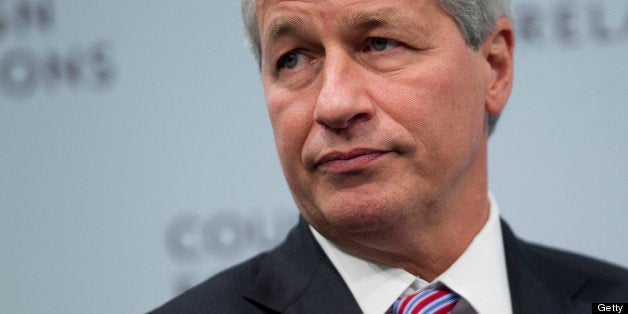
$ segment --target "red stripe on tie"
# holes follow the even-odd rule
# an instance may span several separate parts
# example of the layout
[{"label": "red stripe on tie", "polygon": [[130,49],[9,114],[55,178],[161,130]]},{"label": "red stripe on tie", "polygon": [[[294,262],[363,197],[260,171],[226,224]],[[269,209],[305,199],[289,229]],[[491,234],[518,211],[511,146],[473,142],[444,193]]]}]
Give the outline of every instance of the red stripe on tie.
[{"label": "red stripe on tie", "polygon": [[418,294],[419,293],[415,293],[415,294],[410,295],[404,298],[401,302],[402,302],[399,308],[398,313],[403,313],[407,305],[411,300],[412,298]]},{"label": "red stripe on tie", "polygon": [[411,314],[416,314],[422,309],[433,301],[439,298],[448,294],[448,292],[440,290],[438,290],[432,295],[424,299],[417,304],[415,306],[411,312]]}]

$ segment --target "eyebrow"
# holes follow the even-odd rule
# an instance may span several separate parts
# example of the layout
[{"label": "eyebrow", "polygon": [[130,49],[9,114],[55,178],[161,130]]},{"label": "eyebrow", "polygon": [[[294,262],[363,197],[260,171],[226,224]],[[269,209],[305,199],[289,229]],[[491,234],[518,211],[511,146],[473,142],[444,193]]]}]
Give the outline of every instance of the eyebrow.
[{"label": "eyebrow", "polygon": [[[381,27],[394,27],[402,30],[403,33],[409,34],[415,38],[424,38],[430,35],[423,31],[424,25],[409,22],[411,19],[398,10],[390,8],[381,10],[374,12],[357,12],[340,18],[335,24],[343,34],[350,34],[358,32],[366,32],[373,29]],[[295,16],[288,16],[279,18],[273,21],[264,34],[264,38],[266,43],[271,46],[275,42],[284,37],[312,38],[313,34],[313,28],[309,26],[307,19]]]},{"label": "eyebrow", "polygon": [[[416,29],[407,23],[407,19],[402,13],[395,9],[387,9],[375,12],[358,12],[344,17],[337,23],[343,33],[349,33],[358,30],[364,31],[379,27],[400,26],[414,33]],[[272,22],[272,23],[264,35],[266,42],[272,42],[282,37],[295,35],[307,30],[307,21],[299,17],[284,17]]]},{"label": "eyebrow", "polygon": [[298,17],[285,17],[277,20],[272,23],[266,32],[264,37],[267,42],[272,43],[280,38],[301,33],[305,28],[306,21]]},{"label": "eyebrow", "polygon": [[343,33],[348,33],[356,30],[360,30],[364,31],[379,27],[399,26],[407,25],[405,16],[397,10],[393,9],[387,9],[382,11],[372,12],[357,12],[342,19],[338,24]]}]

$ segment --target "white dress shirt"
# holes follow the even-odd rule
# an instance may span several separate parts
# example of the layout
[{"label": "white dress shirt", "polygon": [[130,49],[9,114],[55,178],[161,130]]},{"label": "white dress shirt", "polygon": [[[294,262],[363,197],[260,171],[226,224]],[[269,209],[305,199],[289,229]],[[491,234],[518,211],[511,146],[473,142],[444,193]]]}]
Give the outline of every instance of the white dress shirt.
[{"label": "white dress shirt", "polygon": [[402,297],[427,288],[437,288],[443,284],[462,296],[451,313],[511,314],[512,310],[501,230],[497,204],[489,192],[490,207],[489,218],[483,227],[460,257],[443,273],[430,283],[402,269],[374,263],[351,254],[338,247],[318,233],[314,228],[310,227],[317,241],[345,281],[364,314],[382,314],[386,312],[398,297]]}]

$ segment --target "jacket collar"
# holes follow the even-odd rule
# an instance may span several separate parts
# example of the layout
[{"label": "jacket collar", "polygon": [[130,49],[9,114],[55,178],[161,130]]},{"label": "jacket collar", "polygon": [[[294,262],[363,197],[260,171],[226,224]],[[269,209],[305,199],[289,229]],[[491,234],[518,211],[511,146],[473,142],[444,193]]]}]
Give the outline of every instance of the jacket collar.
[{"label": "jacket collar", "polygon": [[535,313],[541,309],[548,313],[562,313],[573,312],[575,307],[580,307],[586,305],[572,299],[576,294],[587,282],[587,278],[566,269],[558,258],[547,250],[538,246],[529,244],[516,238],[509,226],[502,220],[502,228],[513,311],[513,313]]},{"label": "jacket collar", "polygon": [[334,312],[355,313],[360,311],[359,307],[345,283],[313,237],[305,220],[301,217],[298,225],[292,229],[283,243],[267,255],[260,263],[259,270],[254,279],[244,291],[243,296],[247,299],[277,312],[299,313],[312,312],[329,313]]}]

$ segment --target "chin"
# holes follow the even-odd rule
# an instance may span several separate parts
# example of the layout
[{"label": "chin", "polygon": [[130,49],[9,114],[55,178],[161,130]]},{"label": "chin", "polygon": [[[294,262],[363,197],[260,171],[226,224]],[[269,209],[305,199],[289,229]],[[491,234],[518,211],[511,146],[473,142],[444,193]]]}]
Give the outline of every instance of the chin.
[{"label": "chin", "polygon": [[328,227],[340,232],[350,234],[359,234],[379,232],[388,230],[396,224],[401,213],[397,212],[398,207],[394,206],[384,200],[376,200],[365,198],[359,199],[345,200],[341,202],[335,202],[332,204],[326,204],[319,209],[323,216]]},{"label": "chin", "polygon": [[303,215],[310,224],[323,234],[328,230],[345,234],[375,234],[379,232],[388,232],[402,221],[417,205],[416,195],[404,186],[416,186],[411,184],[403,184],[398,181],[393,182],[358,184],[352,186],[332,184],[320,186],[315,185],[318,189],[304,190],[295,190],[301,192],[293,195]]}]

